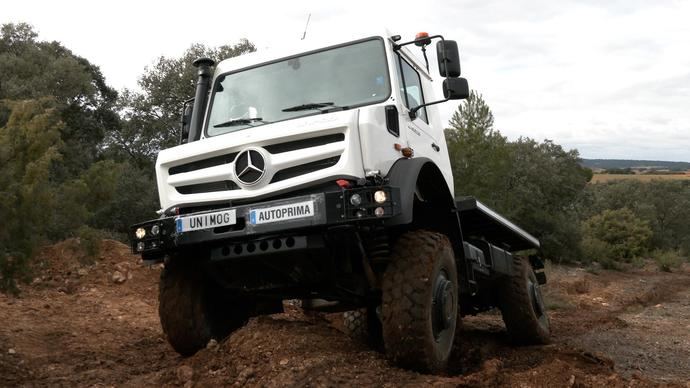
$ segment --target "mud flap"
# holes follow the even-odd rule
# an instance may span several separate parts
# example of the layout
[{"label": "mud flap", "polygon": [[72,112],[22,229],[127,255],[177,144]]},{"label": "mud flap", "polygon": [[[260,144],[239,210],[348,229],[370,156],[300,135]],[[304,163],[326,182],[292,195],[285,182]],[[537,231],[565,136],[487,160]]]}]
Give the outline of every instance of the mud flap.
[{"label": "mud flap", "polygon": [[547,281],[545,272],[544,271],[544,263],[541,258],[536,255],[530,255],[529,258],[530,263],[535,273],[537,280],[540,285],[544,285]]}]

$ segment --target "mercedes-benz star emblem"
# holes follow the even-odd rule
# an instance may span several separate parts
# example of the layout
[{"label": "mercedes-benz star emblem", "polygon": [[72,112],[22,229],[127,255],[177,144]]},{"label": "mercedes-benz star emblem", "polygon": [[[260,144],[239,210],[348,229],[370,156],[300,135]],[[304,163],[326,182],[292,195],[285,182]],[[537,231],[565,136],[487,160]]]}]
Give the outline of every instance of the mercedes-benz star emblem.
[{"label": "mercedes-benz star emblem", "polygon": [[263,157],[257,150],[245,150],[239,154],[235,161],[235,173],[238,180],[247,185],[251,185],[256,183],[263,177],[265,170],[265,162]]}]

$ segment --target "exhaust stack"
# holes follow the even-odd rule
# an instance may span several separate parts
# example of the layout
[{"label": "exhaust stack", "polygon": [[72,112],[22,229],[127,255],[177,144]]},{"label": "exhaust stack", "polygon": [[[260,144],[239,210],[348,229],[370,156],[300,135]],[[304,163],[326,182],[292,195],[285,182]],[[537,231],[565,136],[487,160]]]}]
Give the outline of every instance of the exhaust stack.
[{"label": "exhaust stack", "polygon": [[198,68],[198,77],[192,114],[191,121],[189,129],[188,142],[199,140],[201,135],[204,115],[206,106],[212,73],[211,68],[215,63],[211,58],[200,58],[193,61],[193,66]]}]

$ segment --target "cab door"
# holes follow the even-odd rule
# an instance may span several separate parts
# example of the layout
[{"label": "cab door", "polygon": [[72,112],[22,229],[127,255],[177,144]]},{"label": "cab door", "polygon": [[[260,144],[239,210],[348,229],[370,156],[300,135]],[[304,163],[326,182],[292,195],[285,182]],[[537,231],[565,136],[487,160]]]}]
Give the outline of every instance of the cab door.
[{"label": "cab door", "polygon": [[406,131],[407,146],[413,149],[415,157],[426,157],[434,161],[443,172],[444,168],[443,155],[447,152],[444,139],[438,138],[444,134],[438,128],[442,128],[441,123],[433,123],[437,128],[431,127],[429,113],[425,106],[416,111],[416,117],[411,118],[409,114],[411,109],[426,103],[425,89],[430,92],[430,78],[399,50],[396,54],[397,81],[400,93],[400,103],[401,111],[400,124],[401,132]]}]

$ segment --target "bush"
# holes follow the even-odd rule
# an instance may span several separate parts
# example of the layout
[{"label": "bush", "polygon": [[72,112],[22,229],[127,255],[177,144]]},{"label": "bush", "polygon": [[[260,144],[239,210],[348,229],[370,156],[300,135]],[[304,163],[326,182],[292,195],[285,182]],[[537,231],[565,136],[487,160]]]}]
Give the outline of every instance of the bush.
[{"label": "bush", "polygon": [[85,226],[81,226],[77,231],[77,237],[78,235],[82,255],[79,260],[81,264],[92,264],[95,262],[101,251],[101,244],[104,234],[102,231]]},{"label": "bush", "polygon": [[597,262],[607,269],[612,269],[609,262],[613,256],[613,247],[609,244],[599,239],[588,236],[582,239],[582,248],[583,258],[585,262]]},{"label": "bush", "polygon": [[637,218],[627,207],[616,210],[606,210],[588,219],[582,226],[583,235],[582,248],[587,260],[599,262],[605,268],[616,268],[618,262],[632,263],[636,258],[646,253],[649,247],[649,243],[652,236],[652,231],[647,222]]},{"label": "bush", "polygon": [[666,272],[672,272],[672,269],[676,269],[680,267],[684,260],[677,252],[673,251],[665,251],[655,250],[652,256],[656,262],[660,270]]},{"label": "bush", "polygon": [[28,263],[27,256],[20,253],[12,255],[4,253],[0,250],[0,291],[6,292],[12,294],[17,294],[19,290],[17,286],[16,280],[27,280],[29,271],[28,268]]}]

